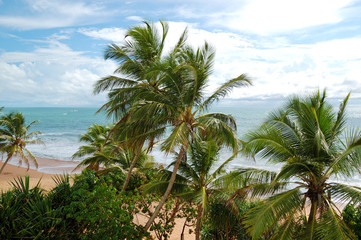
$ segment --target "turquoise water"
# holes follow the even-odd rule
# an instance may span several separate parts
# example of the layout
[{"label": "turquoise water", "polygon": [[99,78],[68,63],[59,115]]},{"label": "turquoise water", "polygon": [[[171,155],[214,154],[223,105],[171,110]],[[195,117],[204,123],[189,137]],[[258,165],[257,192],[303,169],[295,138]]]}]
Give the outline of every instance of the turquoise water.
[{"label": "turquoise water", "polygon": [[[10,112],[15,111],[22,112],[28,122],[35,120],[40,121],[31,130],[38,130],[42,131],[41,139],[45,142],[45,146],[41,145],[32,145],[28,147],[36,156],[64,160],[71,160],[71,156],[76,152],[81,144],[78,140],[80,135],[86,132],[88,127],[93,123],[104,124],[111,122],[111,120],[107,119],[103,113],[95,114],[98,108],[17,108],[9,107],[5,108],[3,112]],[[266,117],[269,112],[281,106],[284,101],[224,101],[219,103],[209,110],[211,112],[221,112],[232,115],[236,120],[238,128],[238,133],[241,138],[247,132],[259,126]],[[351,100],[348,106],[348,127],[361,127],[361,101],[357,100]],[[277,169],[278,166],[268,165],[263,161],[256,162],[239,157],[233,161],[230,167],[245,166],[253,166],[270,169]],[[152,153],[156,161],[162,163],[169,163],[173,160],[173,156],[166,156],[156,147]],[[230,154],[228,150],[224,150],[221,155],[221,161],[227,159]],[[338,105],[338,100],[333,100],[334,105]]]},{"label": "turquoise water", "polygon": [[71,160],[71,156],[76,152],[81,143],[78,142],[80,134],[85,133],[90,125],[94,123],[101,124],[105,124],[110,121],[105,118],[104,114],[95,114],[98,108],[49,108],[45,107],[37,108],[18,108],[8,107],[10,108],[5,108],[3,112],[14,112],[12,111],[22,112],[27,122],[30,122],[35,120],[40,121],[32,126],[31,131],[41,130],[41,138],[45,143],[45,145],[30,145],[29,148],[36,156],[64,160]]},{"label": "turquoise water", "polygon": [[[102,111],[96,115],[97,108],[57,108],[45,107],[23,108],[9,107],[4,109],[3,113],[12,112],[22,112],[28,122],[36,120],[39,122],[31,127],[31,131],[39,130],[42,132],[41,139],[45,142],[45,146],[41,145],[30,145],[29,148],[36,156],[42,157],[53,158],[63,160],[71,160],[71,157],[81,144],[78,140],[80,135],[86,132],[89,126],[94,123],[101,124],[111,123],[111,119],[107,119]],[[221,112],[231,114],[237,120],[238,132],[240,136],[257,125],[261,123],[265,116],[270,111],[269,104],[256,103],[244,104],[236,106],[223,103],[216,106],[209,110],[211,112]],[[154,154],[162,158],[162,154],[156,150]]]}]

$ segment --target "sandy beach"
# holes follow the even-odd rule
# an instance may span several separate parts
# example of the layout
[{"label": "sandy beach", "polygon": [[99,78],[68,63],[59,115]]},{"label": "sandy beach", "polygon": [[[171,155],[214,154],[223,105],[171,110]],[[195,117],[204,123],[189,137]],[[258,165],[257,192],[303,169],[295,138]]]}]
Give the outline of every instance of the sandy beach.
[{"label": "sandy beach", "polygon": [[[19,177],[30,176],[30,182],[31,186],[34,186],[41,180],[40,184],[43,189],[49,190],[55,186],[55,184],[52,177],[57,174],[69,173],[70,174],[78,173],[81,171],[72,172],[77,164],[77,162],[65,161],[55,159],[45,158],[37,158],[39,168],[37,170],[34,164],[30,164],[30,169],[28,170],[25,164],[18,164],[18,160],[15,158],[9,161],[9,162],[5,167],[3,172],[0,176],[0,190],[5,191],[11,188],[10,182]],[[3,164],[3,162],[0,163]]]},{"label": "sandy beach", "polygon": [[26,168],[15,166],[11,164],[6,164],[8,165],[4,168],[4,172],[0,175],[0,189],[1,191],[5,191],[11,188],[10,182],[14,180],[15,178],[20,177],[30,176],[30,181],[31,187],[35,186],[38,182],[40,179],[41,181],[41,187],[45,189],[45,190],[49,190],[55,186],[55,184],[52,178],[55,175],[43,173],[32,169],[27,170]]}]

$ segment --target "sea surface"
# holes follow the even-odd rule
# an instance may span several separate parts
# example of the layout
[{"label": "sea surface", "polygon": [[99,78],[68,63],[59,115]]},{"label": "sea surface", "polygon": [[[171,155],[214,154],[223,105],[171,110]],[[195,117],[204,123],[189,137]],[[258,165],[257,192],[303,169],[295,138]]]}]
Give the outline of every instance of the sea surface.
[{"label": "sea surface", "polygon": [[[9,112],[22,112],[28,123],[35,120],[39,121],[29,130],[33,131],[38,130],[42,131],[41,138],[45,143],[45,145],[29,145],[29,149],[38,157],[52,158],[61,160],[72,161],[72,156],[83,143],[79,142],[79,136],[87,131],[92,124],[104,124],[111,123],[112,119],[106,118],[105,114],[101,112],[96,114],[98,108],[68,107],[5,107],[2,114]],[[208,112],[221,112],[232,115],[236,120],[238,129],[237,130],[238,134],[241,139],[247,132],[255,129],[262,123],[269,113],[282,106],[286,100],[261,101],[229,100],[225,100],[213,106]],[[357,128],[361,127],[361,100],[350,99],[347,109],[348,123],[347,128]],[[272,170],[277,170],[280,166],[268,164],[263,160],[254,161],[240,156],[235,159],[229,166],[229,168],[244,167],[251,167],[264,168]],[[170,155],[167,156],[156,147],[151,153],[154,157],[155,161],[161,163],[168,164],[174,160],[174,156]],[[227,159],[232,153],[226,149],[221,152],[220,161]],[[333,99],[331,101],[336,108],[341,100]],[[354,180],[361,186],[361,177],[355,176]]]}]

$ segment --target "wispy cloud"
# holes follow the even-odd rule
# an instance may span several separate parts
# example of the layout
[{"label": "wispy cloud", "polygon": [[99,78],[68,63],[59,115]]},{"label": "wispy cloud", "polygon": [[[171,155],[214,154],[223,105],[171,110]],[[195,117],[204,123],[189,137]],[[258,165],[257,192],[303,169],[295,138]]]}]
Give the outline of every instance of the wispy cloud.
[{"label": "wispy cloud", "polygon": [[104,7],[95,3],[77,2],[73,1],[45,0],[26,0],[25,6],[28,5],[28,11],[25,11],[24,14],[18,15],[6,15],[0,16],[0,25],[22,30],[55,28],[60,27],[64,27],[94,23],[104,21],[101,19],[112,14],[113,10],[105,11]]},{"label": "wispy cloud", "polygon": [[95,81],[104,76],[111,74],[116,65],[110,61],[105,61],[101,58],[87,57],[82,52],[72,51],[68,46],[53,40],[47,47],[39,47],[30,52],[6,52],[0,55],[0,96],[0,102],[8,103],[14,105],[18,104],[22,105],[39,106],[47,105],[54,106],[88,106],[101,105],[105,100],[104,95],[96,96],[92,96],[92,87]]},{"label": "wispy cloud", "polygon": [[128,16],[126,19],[128,20],[140,22],[144,20],[142,17],[138,16]]},{"label": "wispy cloud", "polygon": [[97,39],[101,39],[113,42],[121,42],[123,41],[125,36],[126,30],[121,28],[104,28],[100,29],[90,28],[81,28],[77,31],[80,33],[89,37]]},{"label": "wispy cloud", "polygon": [[266,0],[255,0],[235,1],[229,0],[225,6],[223,1],[216,1],[204,6],[205,11],[199,10],[199,7],[192,7],[192,4],[184,4],[174,10],[182,18],[202,20],[205,19],[204,24],[208,26],[216,26],[233,30],[243,33],[255,34],[265,36],[275,34],[287,34],[291,31],[318,26],[338,23],[347,18],[352,14],[357,16],[358,13],[347,8],[355,2],[354,0],[347,0],[343,1],[333,0],[320,0],[316,1],[310,0],[297,0],[293,1],[285,0],[276,0],[272,1]]}]

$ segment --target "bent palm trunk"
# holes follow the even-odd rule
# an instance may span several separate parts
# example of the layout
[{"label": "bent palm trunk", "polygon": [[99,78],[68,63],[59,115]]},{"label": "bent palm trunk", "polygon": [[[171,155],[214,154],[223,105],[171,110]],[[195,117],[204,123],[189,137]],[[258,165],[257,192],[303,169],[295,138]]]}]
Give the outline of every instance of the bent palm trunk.
[{"label": "bent palm trunk", "polygon": [[184,154],[185,154],[185,150],[184,147],[182,147],[176,161],[168,186],[161,200],[158,205],[153,214],[144,227],[146,231],[150,228],[151,224],[152,224],[159,213],[160,210],[166,201],[171,191],[176,178],[177,171],[182,159]]},{"label": "bent palm trunk", "polygon": [[12,154],[8,155],[6,160],[3,164],[0,170],[0,175],[2,173],[4,168],[7,164],[10,159],[12,158]]},{"label": "bent palm trunk", "polygon": [[129,169],[124,183],[122,189],[122,191],[125,191],[129,182],[132,172],[132,171],[134,168],[141,152],[142,150],[143,145],[142,143],[138,150],[135,157],[134,158]]}]

